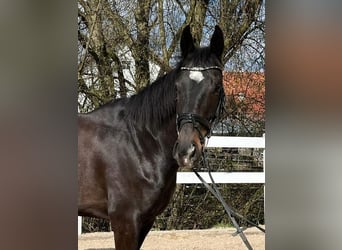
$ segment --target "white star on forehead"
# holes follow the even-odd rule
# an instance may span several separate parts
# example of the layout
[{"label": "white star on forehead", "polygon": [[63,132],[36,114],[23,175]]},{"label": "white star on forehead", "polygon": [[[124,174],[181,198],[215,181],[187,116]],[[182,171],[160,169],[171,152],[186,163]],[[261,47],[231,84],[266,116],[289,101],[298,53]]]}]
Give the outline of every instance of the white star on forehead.
[{"label": "white star on forehead", "polygon": [[203,73],[200,71],[196,71],[190,70],[189,77],[191,79],[197,82],[197,83],[201,82],[204,78]]}]

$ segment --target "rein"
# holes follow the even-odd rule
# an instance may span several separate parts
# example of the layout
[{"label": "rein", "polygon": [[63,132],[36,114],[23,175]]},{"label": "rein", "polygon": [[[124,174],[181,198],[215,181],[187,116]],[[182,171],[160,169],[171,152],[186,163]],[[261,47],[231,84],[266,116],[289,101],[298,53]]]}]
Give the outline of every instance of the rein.
[{"label": "rein", "polygon": [[230,205],[223,199],[222,195],[218,189],[216,184],[211,174],[211,171],[209,163],[208,163],[206,155],[204,151],[202,151],[202,157],[204,165],[208,170],[208,172],[212,185],[211,187],[200,175],[193,167],[192,170],[199,179],[210,192],[220,201],[229,217],[237,231],[232,235],[234,236],[239,235],[242,240],[248,249],[251,250],[253,249],[243,231],[247,229],[249,227],[240,227],[235,218],[239,218],[245,221],[249,224],[253,226],[254,226],[260,230],[265,233],[265,229],[262,228],[256,224],[249,220],[245,218],[241,215],[233,210],[231,205]]},{"label": "rein", "polygon": [[[198,131],[200,139],[202,146],[202,156],[204,167],[208,168],[208,172],[212,185],[209,185],[199,174],[193,167],[192,170],[199,179],[210,192],[220,201],[233,224],[237,231],[232,235],[234,236],[239,235],[246,246],[249,250],[253,249],[251,245],[247,239],[243,231],[249,227],[240,227],[235,218],[239,218],[244,220],[250,225],[254,226],[260,230],[265,233],[265,229],[264,229],[252,222],[233,210],[229,204],[224,200],[211,174],[210,166],[207,160],[206,154],[203,149],[205,142],[205,137],[210,138],[212,133],[212,129],[213,125],[217,124],[222,114],[224,107],[224,98],[225,96],[222,88],[220,92],[220,97],[216,112],[214,117],[209,121],[208,119],[204,118],[199,115],[191,113],[187,113],[177,114],[176,123],[177,132],[179,133],[183,125],[187,123],[192,123],[194,128]],[[194,71],[204,71],[212,69],[216,69],[222,71],[222,68],[218,66],[211,66],[207,67],[181,67],[181,70]],[[202,135],[199,125],[205,128],[207,132],[205,136]]]},{"label": "rein", "polygon": [[261,231],[265,233],[265,229],[262,228],[256,224],[242,216],[242,215],[238,213],[233,210],[231,205],[226,202],[222,196],[213,178],[211,173],[211,169],[207,159],[206,154],[203,149],[202,154],[202,156],[204,167],[208,169],[208,172],[212,185],[209,185],[201,176],[197,171],[196,169],[192,168],[192,170],[198,178],[209,191],[220,201],[229,217],[231,221],[236,229],[236,231],[237,232],[233,233],[233,236],[239,235],[242,240],[248,249],[251,250],[253,249],[247,238],[243,232],[243,231],[247,229],[249,227],[240,227],[236,220],[236,218],[242,219],[250,225],[254,226],[260,230]]}]

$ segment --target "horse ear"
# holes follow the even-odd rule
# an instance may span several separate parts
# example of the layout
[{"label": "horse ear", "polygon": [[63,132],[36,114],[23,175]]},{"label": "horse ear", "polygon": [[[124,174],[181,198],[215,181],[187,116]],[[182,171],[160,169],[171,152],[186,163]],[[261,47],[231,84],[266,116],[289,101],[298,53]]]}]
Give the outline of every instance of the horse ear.
[{"label": "horse ear", "polygon": [[221,58],[223,52],[224,46],[224,38],[223,33],[219,26],[217,25],[216,24],[214,33],[211,39],[210,45],[210,49],[212,53],[213,53],[219,58]]},{"label": "horse ear", "polygon": [[190,29],[190,25],[187,25],[184,29],[181,37],[180,48],[181,46],[182,57],[184,58],[195,49],[193,38]]}]

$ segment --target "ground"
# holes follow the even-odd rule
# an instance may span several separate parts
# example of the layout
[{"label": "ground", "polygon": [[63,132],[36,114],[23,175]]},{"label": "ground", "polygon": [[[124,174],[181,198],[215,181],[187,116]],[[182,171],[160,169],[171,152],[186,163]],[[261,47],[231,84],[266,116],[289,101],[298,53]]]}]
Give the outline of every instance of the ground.
[{"label": "ground", "polygon": [[[142,247],[142,250],[224,250],[228,249],[235,250],[243,250],[247,249],[241,238],[238,236],[231,236],[236,230],[232,228],[220,228],[218,229],[196,230],[157,231],[151,231],[147,236]],[[91,233],[83,234],[78,237],[78,250],[114,250],[114,243],[112,231],[107,233]],[[265,250],[265,234],[256,228],[250,228],[245,231],[244,232],[247,238],[254,250]]]}]

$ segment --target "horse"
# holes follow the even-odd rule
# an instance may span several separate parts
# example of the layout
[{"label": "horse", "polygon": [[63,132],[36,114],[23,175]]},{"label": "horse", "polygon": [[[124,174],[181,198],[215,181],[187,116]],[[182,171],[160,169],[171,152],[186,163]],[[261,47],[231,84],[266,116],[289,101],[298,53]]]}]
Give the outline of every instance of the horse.
[{"label": "horse", "polygon": [[78,215],[109,219],[114,236],[115,250],[133,250],[140,249],[157,216],[165,209],[173,195],[176,185],[176,176],[178,168],[191,167],[199,161],[204,145],[205,137],[210,134],[210,130],[215,118],[223,91],[222,80],[222,63],[221,59],[224,47],[224,37],[221,29],[216,25],[210,41],[210,45],[206,47],[199,47],[195,46],[189,25],[183,29],[180,42],[181,54],[182,58],[175,68],[133,96],[114,100],[91,112],[78,115]]}]

